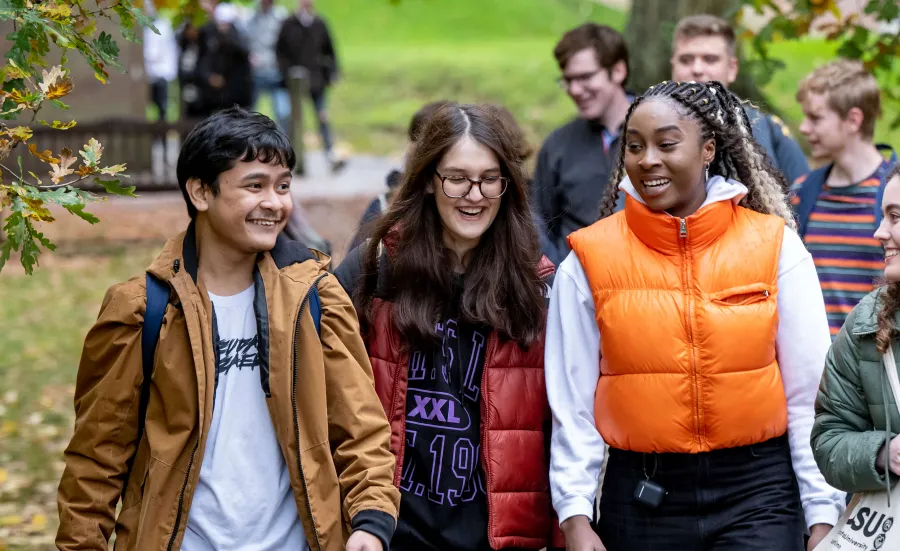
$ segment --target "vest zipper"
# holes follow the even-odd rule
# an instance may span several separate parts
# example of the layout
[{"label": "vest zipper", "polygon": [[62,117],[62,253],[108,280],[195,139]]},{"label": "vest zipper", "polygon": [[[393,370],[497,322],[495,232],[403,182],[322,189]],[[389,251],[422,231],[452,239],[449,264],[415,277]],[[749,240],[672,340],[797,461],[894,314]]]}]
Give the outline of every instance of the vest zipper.
[{"label": "vest zipper", "polygon": [[694,346],[694,340],[692,319],[693,303],[693,295],[691,291],[691,268],[687,244],[687,223],[685,218],[679,218],[679,234],[681,239],[682,249],[682,256],[684,264],[683,274],[684,274],[684,284],[687,301],[686,320],[689,341],[690,345],[691,369],[694,388],[694,417],[696,425],[698,444],[702,444],[699,399],[699,385]]},{"label": "vest zipper", "polygon": [[493,540],[493,528],[492,507],[490,503],[490,498],[491,482],[493,478],[490,472],[490,464],[487,460],[489,449],[487,429],[487,405],[486,398],[488,394],[487,385],[489,362],[493,357],[496,334],[492,334],[488,338],[485,349],[485,354],[480,401],[481,419],[481,457],[485,479],[485,485],[486,503],[488,515],[488,534],[489,544],[493,547],[495,542]]},{"label": "vest zipper", "polygon": [[305,500],[309,516],[313,527],[317,550],[322,551],[322,547],[319,534],[311,507],[311,502],[309,497],[307,484],[301,458],[300,434],[296,394],[297,382],[298,346],[298,341],[300,329],[300,322],[304,309],[306,306],[313,288],[317,287],[319,282],[328,274],[321,276],[314,281],[312,285],[306,293],[299,307],[297,319],[295,325],[293,357],[292,390],[292,404],[295,435],[297,446],[297,462],[304,491]]}]

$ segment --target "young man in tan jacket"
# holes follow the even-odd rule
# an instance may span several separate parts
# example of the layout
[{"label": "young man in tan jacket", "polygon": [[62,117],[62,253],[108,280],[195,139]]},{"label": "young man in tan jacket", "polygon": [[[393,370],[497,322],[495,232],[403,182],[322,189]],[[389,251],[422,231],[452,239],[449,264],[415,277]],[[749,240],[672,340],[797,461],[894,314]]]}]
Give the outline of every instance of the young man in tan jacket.
[{"label": "young man in tan jacket", "polygon": [[[98,320],[86,338],[76,385],[76,422],[59,491],[60,526],[56,543],[60,550],[105,550],[114,531],[118,550],[211,551],[221,549],[348,551],[386,551],[396,523],[399,495],[392,483],[395,461],[389,450],[390,430],[374,389],[372,372],[351,301],[335,278],[326,272],[328,259],[280,236],[292,209],[290,186],[295,157],[287,138],[270,119],[235,108],[218,113],[197,126],[183,144],[176,172],[192,220],[186,232],[170,240],[145,275],[112,287],[103,302]],[[169,294],[149,382],[144,380],[142,336],[153,282],[159,282]]]}]

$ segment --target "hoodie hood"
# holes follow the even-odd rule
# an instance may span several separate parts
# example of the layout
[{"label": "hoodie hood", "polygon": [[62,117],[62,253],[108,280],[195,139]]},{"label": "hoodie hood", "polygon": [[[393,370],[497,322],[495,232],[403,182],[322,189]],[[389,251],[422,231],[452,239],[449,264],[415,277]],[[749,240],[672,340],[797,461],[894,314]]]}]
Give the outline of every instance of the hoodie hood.
[{"label": "hoodie hood", "polygon": [[[712,203],[729,200],[737,205],[748,193],[748,188],[743,184],[731,179],[727,179],[718,175],[711,175],[706,183],[707,196],[700,209]],[[619,185],[619,189],[627,194],[640,203],[646,205],[627,175],[626,175]]]}]

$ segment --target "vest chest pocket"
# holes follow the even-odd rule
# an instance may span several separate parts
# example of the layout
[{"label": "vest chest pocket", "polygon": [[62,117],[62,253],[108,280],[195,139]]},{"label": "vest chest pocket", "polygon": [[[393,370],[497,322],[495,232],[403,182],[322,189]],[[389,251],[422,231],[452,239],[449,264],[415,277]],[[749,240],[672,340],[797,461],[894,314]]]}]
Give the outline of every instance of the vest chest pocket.
[{"label": "vest chest pocket", "polygon": [[710,302],[725,306],[740,306],[754,304],[768,300],[775,290],[773,286],[765,283],[755,283],[747,285],[726,289],[709,295]]}]

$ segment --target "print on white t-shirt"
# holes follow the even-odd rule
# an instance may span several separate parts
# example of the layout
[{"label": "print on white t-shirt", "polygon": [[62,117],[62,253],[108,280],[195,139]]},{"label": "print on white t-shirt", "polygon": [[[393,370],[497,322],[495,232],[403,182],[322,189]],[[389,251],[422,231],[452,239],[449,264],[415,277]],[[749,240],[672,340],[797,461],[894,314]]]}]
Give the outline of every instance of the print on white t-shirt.
[{"label": "print on white t-shirt", "polygon": [[215,313],[218,331],[217,385],[212,420],[205,447],[199,481],[193,498],[181,550],[186,551],[252,551],[308,550],[290,481],[288,469],[276,437],[261,384],[257,343],[257,328],[253,304],[254,290],[252,286],[239,294],[227,297],[209,294]]}]

